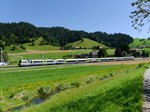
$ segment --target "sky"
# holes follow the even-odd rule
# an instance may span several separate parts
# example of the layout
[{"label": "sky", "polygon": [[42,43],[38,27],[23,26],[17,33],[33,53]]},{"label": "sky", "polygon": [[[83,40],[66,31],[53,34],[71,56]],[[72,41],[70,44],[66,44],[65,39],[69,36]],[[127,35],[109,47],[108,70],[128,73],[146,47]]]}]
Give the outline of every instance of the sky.
[{"label": "sky", "polygon": [[83,30],[87,32],[91,32],[100,31],[109,33],[121,33],[128,34],[134,38],[145,38],[150,37],[148,31],[148,25],[144,26],[141,33],[132,28],[131,19],[129,18],[130,14],[134,9],[130,4],[136,0],[0,0],[0,22],[7,23],[24,21],[22,22],[28,22],[38,27],[51,27],[60,26],[73,30]]}]

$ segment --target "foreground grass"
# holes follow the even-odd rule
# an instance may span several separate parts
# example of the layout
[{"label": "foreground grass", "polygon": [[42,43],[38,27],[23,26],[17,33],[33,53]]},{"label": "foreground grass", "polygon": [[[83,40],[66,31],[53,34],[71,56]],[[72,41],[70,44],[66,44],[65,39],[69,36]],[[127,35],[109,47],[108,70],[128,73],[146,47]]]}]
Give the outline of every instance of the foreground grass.
[{"label": "foreground grass", "polygon": [[[114,76],[116,76],[123,73],[128,71],[134,68],[138,65],[120,65],[100,66],[93,66],[81,65],[76,64],[74,65],[67,65],[51,66],[32,68],[23,68],[17,69],[1,70],[0,73],[0,93],[2,93],[0,97],[0,107],[5,110],[6,109],[25,103],[24,97],[28,97],[29,99],[30,100],[37,96],[37,90],[41,87],[45,86],[49,86],[52,88],[54,88],[60,84],[64,84],[65,85],[70,86],[71,83],[78,82],[82,85],[80,88],[66,90],[70,93],[67,94],[72,94],[73,96],[77,96],[73,94],[68,91],[74,91],[74,92],[79,94],[82,89],[83,93],[82,95],[81,93],[81,99],[85,94],[84,93],[92,93],[89,91],[92,91],[97,88],[102,87],[103,85],[101,86],[102,82],[98,80],[101,78],[104,78],[108,76],[110,76],[110,72]],[[86,85],[86,81],[90,79],[92,79],[97,83],[92,83],[95,85]],[[20,92],[21,93],[23,92],[22,97],[19,97]],[[60,94],[62,94],[66,95],[65,91]],[[70,101],[74,101],[72,100],[71,100],[68,96],[69,100]],[[86,88],[88,89],[86,91],[85,87]],[[62,97],[66,98],[63,96],[62,96]],[[69,102],[65,102],[68,103],[70,103]]]},{"label": "foreground grass", "polygon": [[145,71],[145,67],[139,67],[141,68],[136,68],[129,72],[127,71],[116,76],[110,79],[105,80],[101,81],[97,81],[91,84],[82,86],[82,87],[77,88],[65,91],[61,93],[54,96],[44,103],[40,105],[33,106],[22,111],[27,112],[77,112],[126,112],[140,112],[141,110],[142,101],[143,79],[143,75]]}]

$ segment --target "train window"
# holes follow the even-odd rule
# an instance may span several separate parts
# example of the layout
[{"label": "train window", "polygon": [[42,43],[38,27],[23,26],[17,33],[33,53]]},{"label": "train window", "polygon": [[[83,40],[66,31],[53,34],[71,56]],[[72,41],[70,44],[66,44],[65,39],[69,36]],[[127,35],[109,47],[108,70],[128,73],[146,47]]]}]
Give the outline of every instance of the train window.
[{"label": "train window", "polygon": [[55,62],[53,61],[46,61],[49,62]]},{"label": "train window", "polygon": [[76,62],[76,60],[67,60],[67,62]]},{"label": "train window", "polygon": [[32,61],[32,63],[43,63],[43,61]]},{"label": "train window", "polygon": [[64,60],[58,60],[58,62],[64,62]]},{"label": "train window", "polygon": [[27,63],[27,61],[22,61],[22,63]]},{"label": "train window", "polygon": [[85,62],[87,60],[78,60],[78,62]]}]

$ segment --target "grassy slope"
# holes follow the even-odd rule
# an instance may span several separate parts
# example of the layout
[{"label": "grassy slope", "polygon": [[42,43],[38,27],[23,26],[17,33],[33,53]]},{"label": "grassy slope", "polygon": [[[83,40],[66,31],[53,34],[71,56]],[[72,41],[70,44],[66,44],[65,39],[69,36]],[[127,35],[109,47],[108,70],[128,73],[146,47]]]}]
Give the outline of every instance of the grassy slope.
[{"label": "grassy slope", "polygon": [[29,50],[58,50],[59,48],[60,47],[56,47],[51,45],[39,45],[42,39],[43,38],[39,38],[39,39],[35,41],[35,46],[31,46],[31,43],[27,43],[23,45]]},{"label": "grassy slope", "polygon": [[[61,65],[59,66],[55,66],[31,68],[24,68],[9,70],[1,70],[0,73],[0,91],[3,91],[4,94],[3,99],[5,99],[0,102],[0,106],[3,105],[3,108],[8,108],[17,104],[23,103],[23,101],[22,99],[10,98],[8,97],[12,94],[18,95],[17,94],[17,93],[23,90],[23,91],[35,94],[36,93],[38,88],[42,86],[47,85],[53,86],[57,84],[63,83],[64,84],[68,84],[72,82],[80,81],[81,82],[85,82],[89,76],[97,74],[96,75],[99,77],[104,77],[108,75],[111,73],[122,71],[125,71],[130,68],[134,67],[134,65],[128,66],[115,65],[115,66],[94,66],[74,65]],[[90,86],[91,88],[95,88],[94,86]],[[83,96],[85,95],[83,94],[82,94]]]},{"label": "grassy slope", "polygon": [[17,45],[16,50],[11,51],[13,50],[11,50],[13,46],[8,46],[4,49],[9,53],[16,53],[27,52],[27,51],[22,49],[18,46]]},{"label": "grassy slope", "polygon": [[98,111],[103,112],[114,112],[139,112],[141,111],[142,99],[142,91],[143,85],[142,87],[143,81],[143,74],[145,70],[145,68],[138,68],[140,69],[136,69],[131,72],[122,73],[116,77],[114,77],[111,79],[96,82],[82,87],[69,90],[56,95],[49,100],[44,103],[40,105],[34,106],[26,109],[25,112],[33,112],[37,111],[42,112],[53,112],[51,111],[58,112],[94,112]]},{"label": "grassy slope", "polygon": [[131,49],[132,48],[136,48],[135,47],[144,45],[145,46],[149,46],[150,44],[150,40],[144,39],[143,41],[139,41],[142,39],[139,39],[135,38],[133,43],[130,44]]},{"label": "grassy slope", "polygon": [[27,43],[22,45],[26,47],[26,50],[21,49],[18,45],[16,49],[17,50],[12,51],[11,48],[12,50],[12,46],[8,46],[6,47],[6,51],[9,53],[14,53],[27,52],[27,50],[57,50],[61,48],[50,45],[39,45],[42,39],[43,38],[39,38],[39,39],[35,41],[35,46],[31,46],[31,43]]},{"label": "grassy slope", "polygon": [[91,48],[95,46],[98,46],[107,47],[105,46],[104,45],[92,40],[88,39],[89,38],[84,38],[83,41],[84,42],[78,41],[71,43],[68,44],[74,46],[79,46],[83,48]]}]

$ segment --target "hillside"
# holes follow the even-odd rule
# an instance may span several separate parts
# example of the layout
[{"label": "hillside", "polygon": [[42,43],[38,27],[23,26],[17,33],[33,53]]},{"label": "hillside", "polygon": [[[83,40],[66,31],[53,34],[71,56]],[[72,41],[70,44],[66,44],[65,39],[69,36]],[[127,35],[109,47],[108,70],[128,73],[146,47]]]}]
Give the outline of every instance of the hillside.
[{"label": "hillside", "polygon": [[130,44],[130,47],[133,48],[140,46],[150,46],[150,40],[146,39],[141,39],[135,38],[133,42],[133,43]]},{"label": "hillside", "polygon": [[[44,37],[43,38],[47,45],[53,45],[56,46],[61,47],[66,45],[67,44],[75,42],[80,40],[83,38],[87,38],[99,42],[97,43],[102,43],[107,46],[110,47],[114,48],[119,44],[124,44],[124,43],[128,44],[133,42],[133,38],[130,36],[126,34],[118,33],[113,34],[109,34],[105,32],[99,32],[101,31],[90,33],[84,31],[70,30],[63,27],[37,27],[29,23],[23,22],[19,22],[21,23],[0,23],[0,47],[4,48],[3,49],[8,46],[14,45],[18,45],[19,47],[22,43],[23,44],[34,42],[36,43],[35,40],[40,37]],[[37,49],[33,47],[32,47],[31,49]],[[43,48],[38,48],[41,49]],[[51,47],[53,46],[49,46]]]},{"label": "hillside", "polygon": [[37,38],[39,39],[35,40],[35,45],[33,46],[31,46],[31,43],[27,43],[23,45],[28,49],[26,50],[57,50],[61,48],[51,45],[40,45],[40,42],[44,39],[42,38]]},{"label": "hillside", "polygon": [[83,41],[79,40],[81,41],[72,42],[74,43],[70,43],[67,45],[72,45],[74,47],[78,47],[76,46],[83,48],[93,48],[95,46],[105,47],[106,49],[106,46],[97,42],[87,38],[83,38]]},{"label": "hillside", "polygon": [[30,43],[21,44],[27,49],[25,50],[20,47],[20,45],[15,47],[17,48],[14,50],[10,50],[14,47],[12,46],[14,45],[8,46],[4,49],[9,53],[17,53],[26,52],[30,50],[42,50],[40,51],[45,50],[57,50],[61,48],[51,45],[40,45],[40,42],[44,39],[42,38],[38,38],[36,41],[35,39],[34,46],[30,45],[32,44]]}]

